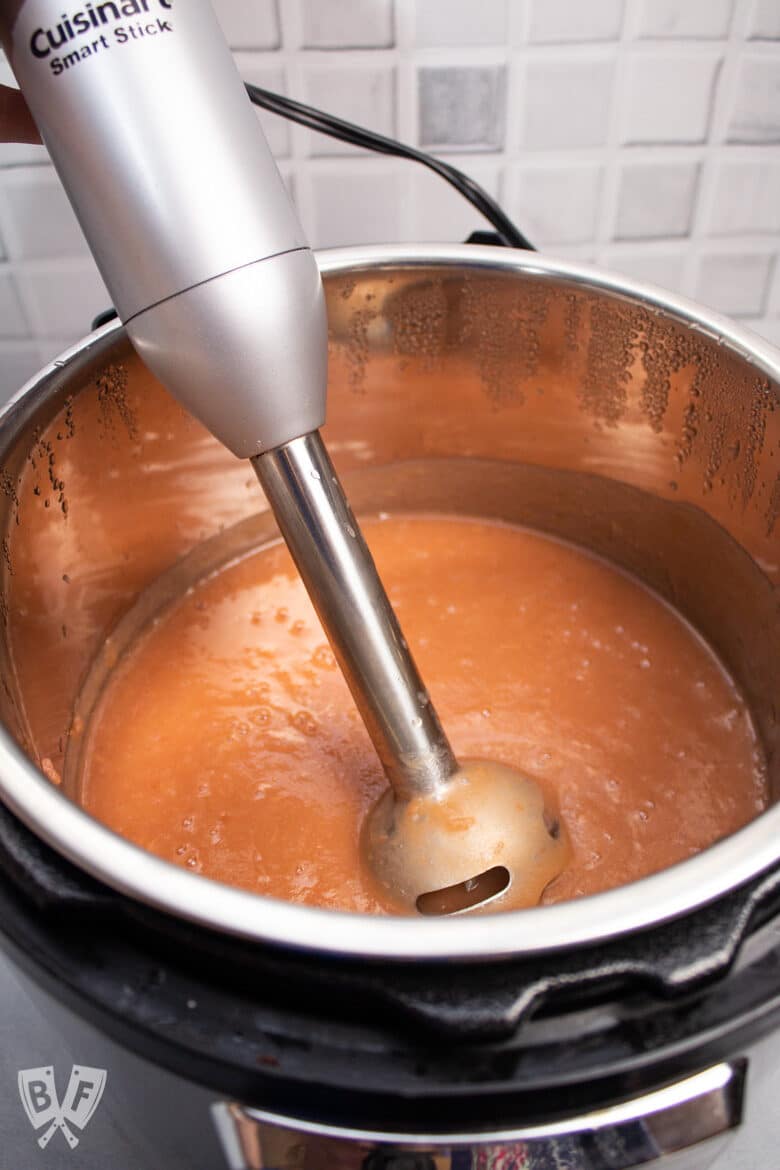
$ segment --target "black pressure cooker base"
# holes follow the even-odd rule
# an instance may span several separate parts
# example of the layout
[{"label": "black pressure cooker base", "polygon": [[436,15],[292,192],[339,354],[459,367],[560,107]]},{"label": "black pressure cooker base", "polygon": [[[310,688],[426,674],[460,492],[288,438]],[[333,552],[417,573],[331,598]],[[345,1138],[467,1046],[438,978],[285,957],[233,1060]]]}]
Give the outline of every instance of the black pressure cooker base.
[{"label": "black pressure cooker base", "polygon": [[[451,1129],[482,1130],[515,1122],[539,1124],[657,1088],[734,1054],[780,1021],[780,941],[770,924],[780,898],[780,872],[765,874],[712,906],[656,929],[574,953],[469,965],[342,961],[245,942],[184,923],[120,896],[82,873],[45,846],[0,805],[0,933],[13,961],[45,990],[130,1050],[216,1092],[280,1113],[327,1123],[430,1133]],[[764,947],[752,961],[733,966],[740,947],[766,922]]]}]

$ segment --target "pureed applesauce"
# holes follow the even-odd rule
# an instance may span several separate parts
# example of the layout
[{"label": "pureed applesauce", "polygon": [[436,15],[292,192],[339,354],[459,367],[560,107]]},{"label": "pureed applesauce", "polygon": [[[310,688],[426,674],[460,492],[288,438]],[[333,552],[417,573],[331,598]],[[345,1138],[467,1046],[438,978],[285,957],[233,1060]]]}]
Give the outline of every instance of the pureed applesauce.
[{"label": "pureed applesauce", "polygon": [[[682,861],[750,821],[768,805],[764,760],[744,700],[715,656],[683,619],[633,578],[575,547],[524,529],[457,516],[384,516],[364,521],[365,535],[424,679],[459,758],[491,758],[532,775],[564,822],[572,843],[572,862],[543,894],[547,904],[608,889]],[[198,583],[148,627],[116,666],[86,730],[80,795],[87,810],[126,837],[170,861],[235,886],[301,903],[371,913],[398,912],[361,861],[359,838],[365,816],[387,782],[287,550],[278,543],[266,546]]]}]

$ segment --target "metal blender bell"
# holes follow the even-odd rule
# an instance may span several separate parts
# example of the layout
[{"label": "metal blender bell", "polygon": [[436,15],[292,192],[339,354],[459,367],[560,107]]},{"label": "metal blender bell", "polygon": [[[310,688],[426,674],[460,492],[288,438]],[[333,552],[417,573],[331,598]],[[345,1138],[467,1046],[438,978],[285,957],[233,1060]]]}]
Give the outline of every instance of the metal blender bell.
[{"label": "metal blender bell", "polygon": [[[370,816],[364,835],[365,855],[374,872],[405,909],[447,914],[498,901],[506,909],[533,904],[565,864],[569,849],[559,827],[546,816],[542,794],[531,779],[481,760],[460,767],[424,686],[319,434],[326,417],[327,325],[319,271],[207,0],[150,0],[142,5],[96,5],[67,17],[53,0],[0,0],[1,26],[9,58],[130,339],[148,368],[234,455],[251,460],[339,662],[391,786]],[[125,18],[127,7],[144,11]]]}]

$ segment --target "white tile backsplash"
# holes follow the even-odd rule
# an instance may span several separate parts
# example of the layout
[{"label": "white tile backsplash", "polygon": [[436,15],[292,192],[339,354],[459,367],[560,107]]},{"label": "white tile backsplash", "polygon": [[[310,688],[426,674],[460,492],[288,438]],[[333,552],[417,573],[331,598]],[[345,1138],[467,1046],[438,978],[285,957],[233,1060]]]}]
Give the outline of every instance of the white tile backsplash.
[{"label": "white tile backsplash", "polygon": [[775,346],[780,350],[780,317],[767,317],[755,319],[749,318],[741,322],[748,326],[764,340],[769,342]]},{"label": "white tile backsplash", "polygon": [[780,316],[780,261],[776,258],[774,263],[772,277],[767,299],[767,312],[771,315],[776,316]]},{"label": "white tile backsplash", "polygon": [[17,283],[24,308],[37,337],[55,336],[76,338],[89,332],[93,318],[111,305],[111,301],[93,261],[86,259],[34,261],[30,263],[17,273]]},{"label": "white tile backsplash", "polygon": [[0,350],[0,404],[4,403],[14,394],[35,374],[42,364],[39,359],[38,347],[34,341],[4,341]]},{"label": "white tile backsplash", "polygon": [[[420,241],[447,243],[464,242],[473,231],[492,230],[490,224],[457,192],[429,169],[410,164],[405,168],[402,186],[408,217],[405,222],[409,238]],[[481,159],[469,162],[466,168],[469,175],[496,199],[500,197],[500,168],[498,164]],[[456,165],[463,167],[462,160],[457,160]]]},{"label": "white tile backsplash", "polygon": [[[619,271],[683,293],[741,317],[765,336],[777,337],[780,294],[780,0],[214,0],[244,78],[441,154],[496,195],[526,234],[544,250]],[[0,144],[0,394],[20,382],[88,329],[93,316],[110,303],[42,146]],[[456,242],[487,225],[480,215],[435,175],[412,163],[356,151],[261,111],[257,113],[313,243],[319,246],[388,241]],[[11,71],[0,53],[0,83],[12,83]]]},{"label": "white tile backsplash", "polygon": [[695,295],[700,302],[732,316],[758,317],[762,315],[767,299],[768,287],[773,265],[773,256],[764,253],[706,251],[699,257],[695,289]]},{"label": "white tile backsplash", "polygon": [[640,0],[637,32],[640,37],[671,39],[712,39],[723,38],[728,35],[733,9],[733,0]]},{"label": "white tile backsplash", "polygon": [[87,245],[69,201],[53,168],[49,165],[44,167],[20,168],[4,173],[0,170],[0,222],[8,256],[13,259],[33,259],[90,255]]},{"label": "white tile backsplash", "polygon": [[763,54],[745,54],[739,62],[738,83],[728,126],[728,141],[735,143],[780,143],[780,54],[775,53],[770,56]]},{"label": "white tile backsplash", "polygon": [[619,35],[623,12],[623,0],[530,0],[529,42],[534,43],[575,43],[605,40],[615,40]]},{"label": "white tile backsplash", "polygon": [[0,143],[0,170],[18,166],[46,165],[50,162],[48,153],[43,145],[34,145],[11,143]]},{"label": "white tile backsplash", "polygon": [[640,281],[645,281],[674,292],[681,292],[683,287],[684,257],[683,249],[681,245],[675,250],[659,251],[655,248],[636,248],[636,250],[610,249],[599,257],[599,264],[608,269]]},{"label": "white tile backsplash", "polygon": [[29,334],[29,325],[20,301],[12,273],[6,269],[0,268],[0,339],[12,339],[27,338]]},{"label": "white tile backsplash", "polygon": [[400,214],[402,202],[402,177],[397,171],[373,171],[366,168],[360,159],[348,165],[345,163],[337,169],[319,169],[311,175],[312,200],[314,209],[313,242],[315,247],[331,247],[362,243],[396,242],[400,240]]},{"label": "white tile backsplash", "polygon": [[716,81],[721,63],[720,54],[655,51],[649,52],[636,52],[629,59],[623,122],[622,141],[628,144],[651,144],[702,143],[707,138]]},{"label": "white tile backsplash", "polygon": [[[302,73],[304,94],[303,100],[332,114],[387,136],[396,136],[396,83],[394,65],[352,65],[348,68],[335,64],[305,64]],[[307,133],[307,152],[314,156],[354,155],[355,148],[336,139],[312,131]]]},{"label": "white tile backsplash", "polygon": [[418,140],[420,145],[431,148],[499,150],[504,144],[506,98],[506,72],[503,66],[420,66],[418,92],[419,114]]},{"label": "white tile backsplash", "polygon": [[439,46],[476,46],[504,44],[507,39],[509,4],[517,4],[517,0],[481,0],[477,3],[455,3],[451,0],[425,0],[414,6],[414,31],[416,44],[422,47]]},{"label": "white tile backsplash", "polygon": [[352,48],[386,48],[394,44],[393,0],[301,0],[302,47],[334,50]]},{"label": "white tile backsplash", "polygon": [[777,0],[753,0],[749,17],[748,36],[752,39],[780,39],[780,5]]},{"label": "white tile backsplash", "polygon": [[700,167],[696,162],[655,162],[633,163],[629,162],[620,169],[618,202],[615,229],[615,239],[632,239],[686,236],[689,231],[693,214]]},{"label": "white tile backsplash", "polygon": [[601,146],[607,141],[613,95],[614,57],[574,53],[545,55],[529,58],[525,74],[524,107],[521,113],[520,148],[542,151],[572,148],[576,149]]},{"label": "white tile backsplash", "polygon": [[751,234],[765,234],[780,235],[780,158],[765,158],[761,155],[752,159],[723,159],[718,163],[708,227],[712,235]]},{"label": "white tile backsplash", "polygon": [[603,168],[594,162],[556,165],[520,165],[510,169],[505,200],[508,211],[540,249],[550,245],[583,243],[593,239],[603,177]]},{"label": "white tile backsplash", "polygon": [[[231,47],[235,49],[274,49],[280,46],[280,30],[277,0],[212,0],[216,12],[226,38]],[[290,0],[279,0],[288,4]]]}]

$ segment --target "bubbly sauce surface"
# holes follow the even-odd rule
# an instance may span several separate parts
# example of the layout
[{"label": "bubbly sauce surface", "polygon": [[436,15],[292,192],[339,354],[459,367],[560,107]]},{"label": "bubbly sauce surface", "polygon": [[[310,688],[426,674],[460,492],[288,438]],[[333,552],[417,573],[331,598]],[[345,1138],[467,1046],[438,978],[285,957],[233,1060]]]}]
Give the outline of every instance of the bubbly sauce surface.
[{"label": "bubbly sauce surface", "polygon": [[[572,861],[543,895],[548,904],[612,888],[681,861],[749,822],[767,806],[764,763],[744,700],[710,650],[672,610],[632,578],[580,550],[536,533],[485,521],[435,515],[364,520],[364,532],[427,686],[459,757],[493,759],[533,776],[565,823],[572,845]],[[117,665],[88,725],[81,781],[82,804],[117,832],[172,862],[230,884],[295,902],[372,913],[398,912],[360,859],[360,835],[365,817],[385,786],[384,775],[286,548],[278,544],[261,549],[198,584],[156,620]]]}]

